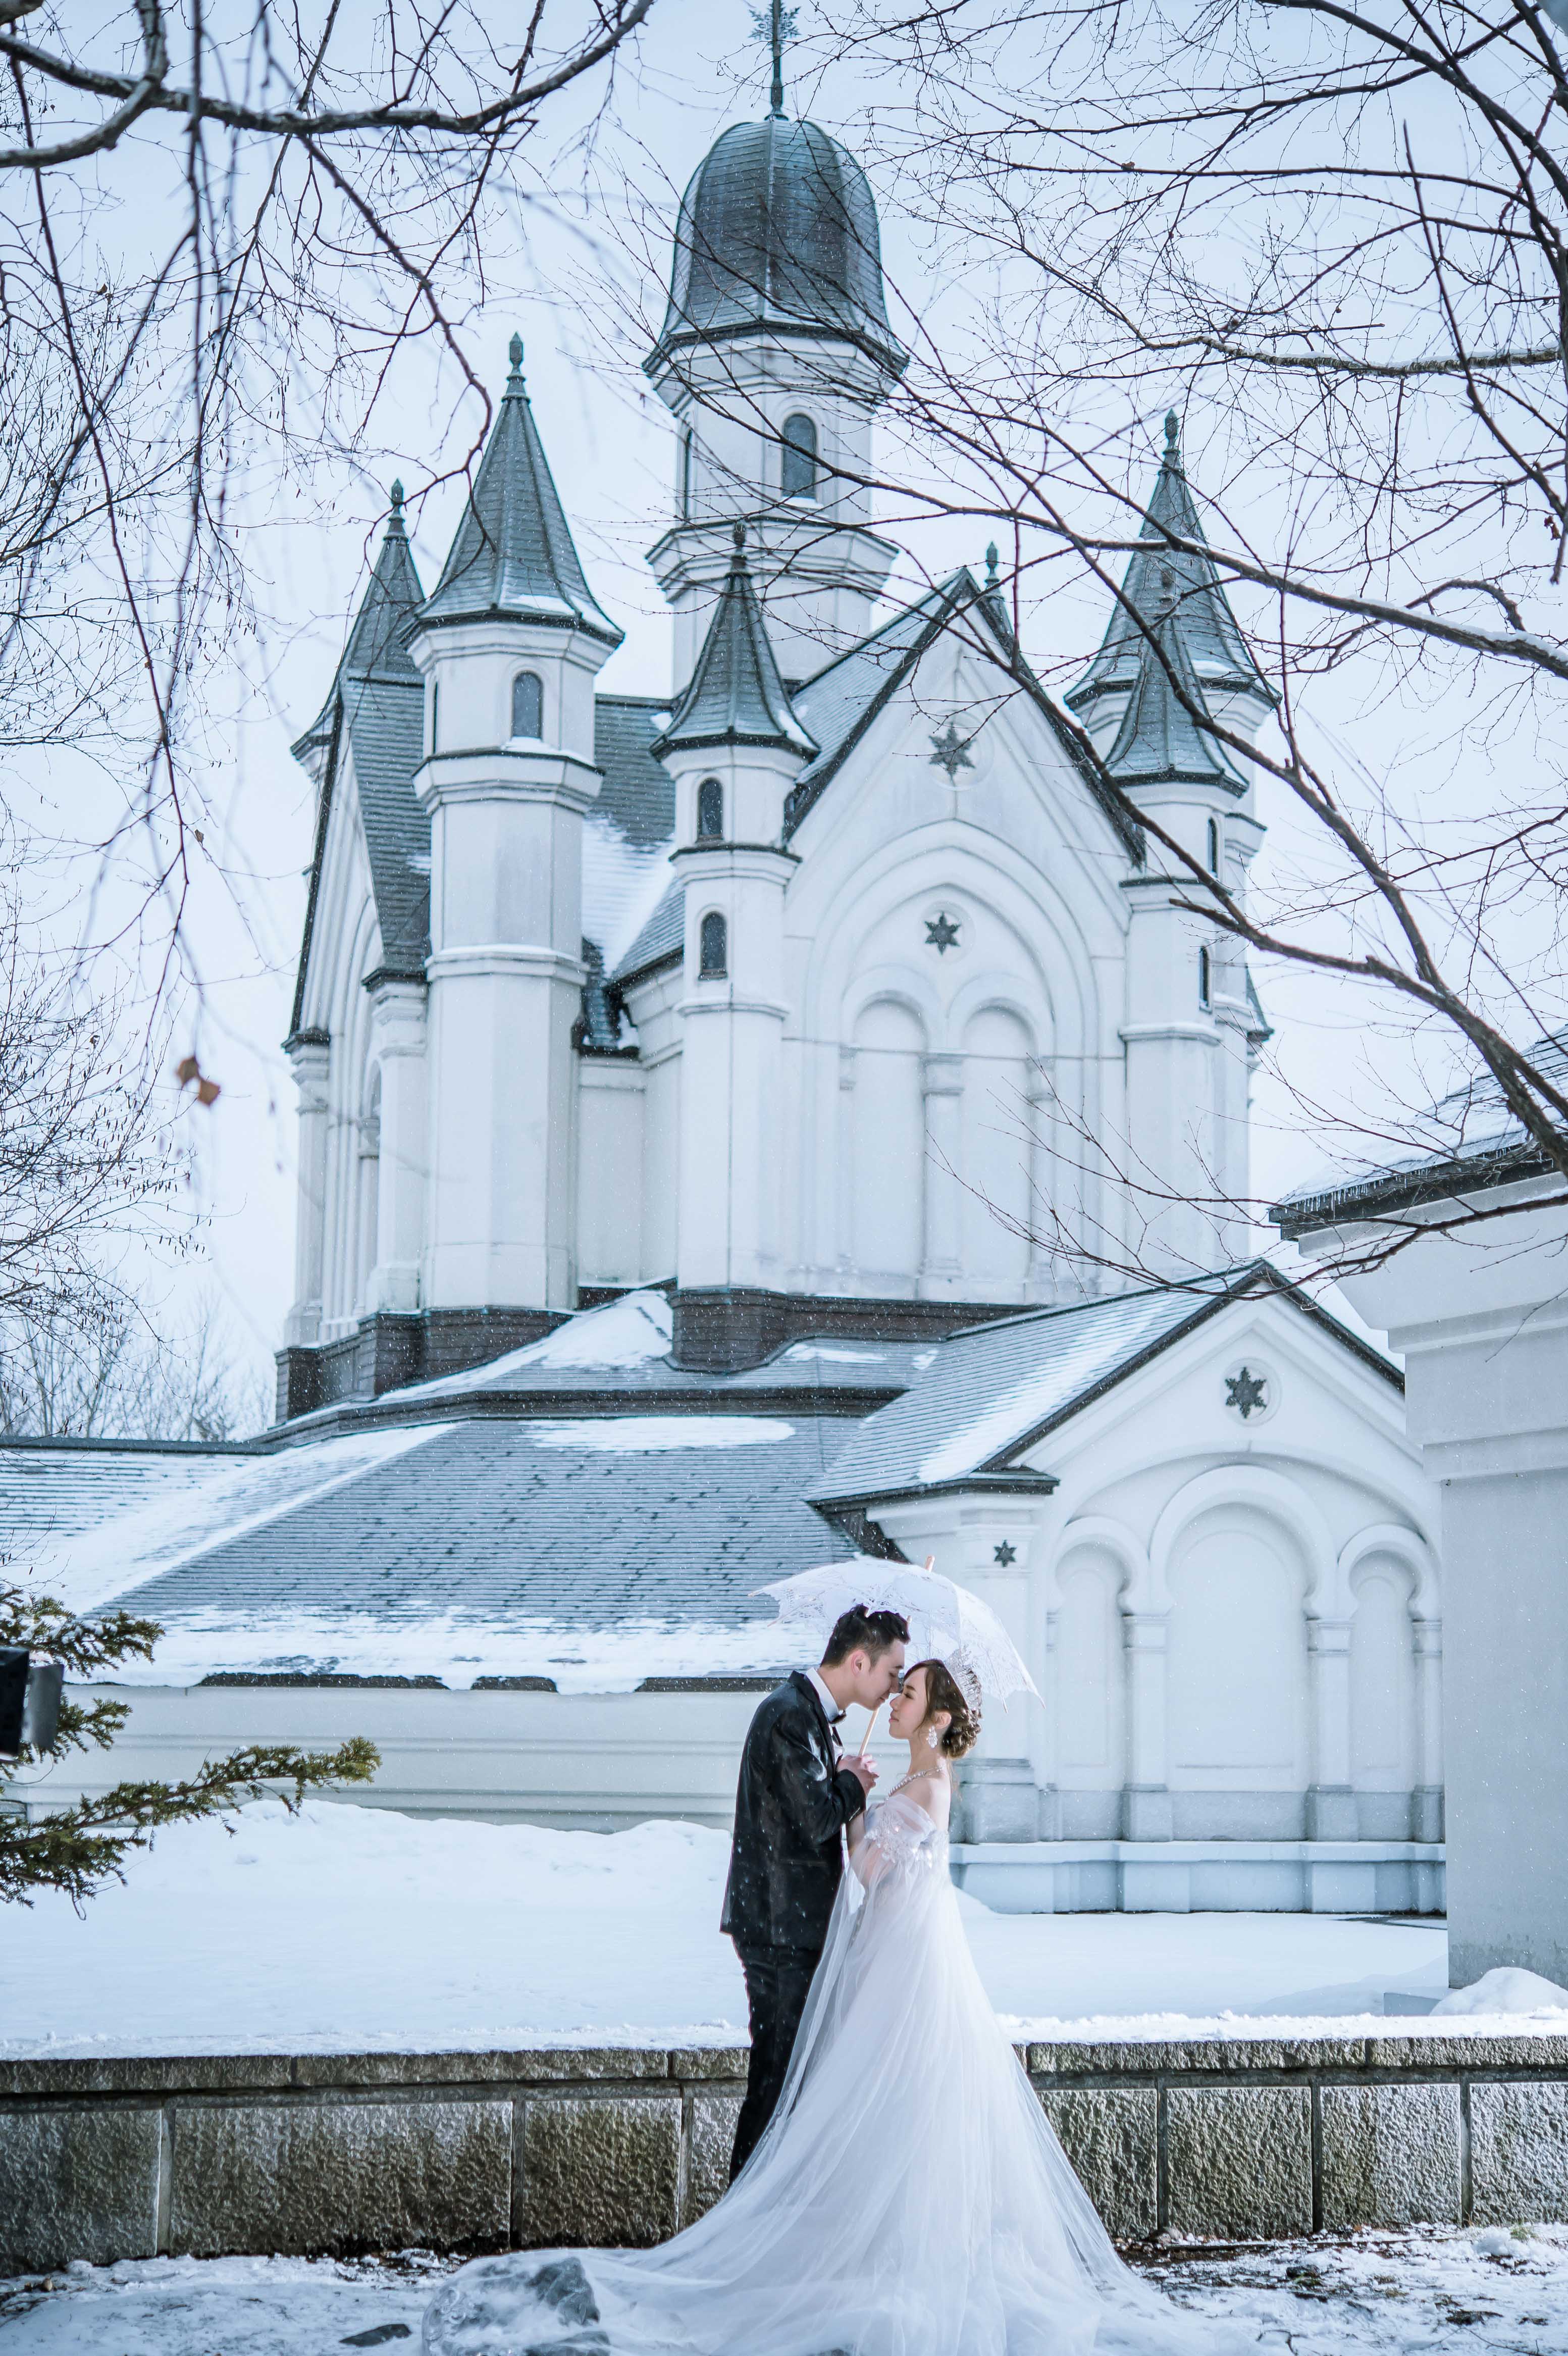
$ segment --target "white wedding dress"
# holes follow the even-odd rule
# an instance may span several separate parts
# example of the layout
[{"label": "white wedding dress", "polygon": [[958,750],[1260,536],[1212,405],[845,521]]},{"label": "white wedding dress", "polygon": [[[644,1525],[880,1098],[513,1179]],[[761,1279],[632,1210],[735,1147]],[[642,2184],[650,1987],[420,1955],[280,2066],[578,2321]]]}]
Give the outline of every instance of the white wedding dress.
[{"label": "white wedding dress", "polygon": [[841,1889],[777,2111],[747,2165],[724,2199],[689,2229],[649,2252],[526,2253],[477,2261],[449,2279],[425,2315],[426,2356],[1214,2356],[1257,2341],[1178,2309],[1122,2265],[992,2010],[971,1958],[948,1872],[946,1835],[915,1800],[898,1790],[872,1805]]}]

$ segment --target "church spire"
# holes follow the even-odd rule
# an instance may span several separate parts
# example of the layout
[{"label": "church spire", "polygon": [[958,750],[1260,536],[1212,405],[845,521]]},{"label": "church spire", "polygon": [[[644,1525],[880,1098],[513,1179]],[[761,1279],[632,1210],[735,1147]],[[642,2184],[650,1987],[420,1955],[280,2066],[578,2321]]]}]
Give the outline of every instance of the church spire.
[{"label": "church spire", "polygon": [[654,757],[661,759],[673,751],[723,745],[773,747],[809,757],[819,749],[794,711],[776,662],[745,558],[746,526],[738,520],[732,527],[733,552],[728,577],[689,681],[664,733],[649,746]]},{"label": "church spire", "polygon": [[1206,538],[1183,467],[1178,415],[1173,410],[1164,418],[1165,446],[1159,472],[1139,533],[1141,545],[1133,554],[1101,647],[1080,680],[1065,695],[1064,701],[1088,723],[1098,702],[1108,694],[1127,692],[1139,674],[1146,637],[1127,605],[1148,626],[1154,626],[1165,599],[1162,582],[1170,578],[1175,629],[1205,691],[1249,695],[1272,707],[1278,698],[1261,673],[1228,602],[1211,557],[1170,546],[1172,537],[1205,547]]},{"label": "church spire", "polygon": [[509,345],[510,369],[500,409],[475,479],[470,498],[436,589],[422,609],[425,626],[496,617],[579,627],[613,648],[624,635],[604,613],[590,591],[534,421],[522,374],[523,343],[515,334]]},{"label": "church spire", "polygon": [[770,93],[770,112],[773,119],[784,119],[783,49],[785,40],[793,37],[796,28],[798,12],[783,6],[782,0],[771,0],[766,10],[752,9],[752,24],[757,38],[770,43],[772,59],[772,79]]},{"label": "church spire", "polygon": [[1217,786],[1240,796],[1246,783],[1231,765],[1221,744],[1195,719],[1189,704],[1206,715],[1210,709],[1188,648],[1177,597],[1177,578],[1168,564],[1159,573],[1159,606],[1151,619],[1155,638],[1141,638],[1137,670],[1115,743],[1106,757],[1106,769],[1117,784],[1128,788],[1173,781]]},{"label": "church spire", "polygon": [[347,686],[360,687],[371,682],[423,691],[421,677],[409,652],[406,637],[424,597],[403,521],[403,486],[396,480],[391,487],[391,510],[372,574],[358,608],[323,710],[293,747],[297,756],[330,737],[336,707]]}]

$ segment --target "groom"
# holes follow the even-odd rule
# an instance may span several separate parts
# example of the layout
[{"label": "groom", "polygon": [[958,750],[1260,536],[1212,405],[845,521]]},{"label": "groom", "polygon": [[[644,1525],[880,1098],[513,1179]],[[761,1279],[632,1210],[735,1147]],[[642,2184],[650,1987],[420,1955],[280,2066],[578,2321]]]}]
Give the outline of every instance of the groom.
[{"label": "groom", "polygon": [[795,1671],[760,1705],[747,1736],[738,1785],[731,1857],[720,1926],[733,1940],[745,1975],[752,2036],[748,2080],[730,2163],[732,2181],[759,2141],[778,2102],[841,1878],[844,1828],[863,1810],[877,1772],[864,1757],[839,1761],[837,1724],[851,1702],[872,1711],[896,1689],[902,1677],[909,1628],[900,1614],[855,1606],[836,1622],[818,1669]]}]

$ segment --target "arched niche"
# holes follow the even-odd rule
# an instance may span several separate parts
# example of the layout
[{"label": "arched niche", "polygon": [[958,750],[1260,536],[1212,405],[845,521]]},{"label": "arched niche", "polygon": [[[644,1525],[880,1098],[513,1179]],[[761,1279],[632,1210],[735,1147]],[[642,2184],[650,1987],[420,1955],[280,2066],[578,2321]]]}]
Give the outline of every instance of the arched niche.
[{"label": "arched niche", "polygon": [[961,1137],[963,1151],[960,1218],[964,1268],[983,1287],[1024,1291],[1032,1256],[1030,1231],[1033,1225],[1032,1170],[1040,1150],[1033,1135],[1038,1076],[1034,1039],[1029,1024],[1014,1007],[991,1003],[978,1006],[965,1023],[961,1037],[963,1063]]},{"label": "arched niche", "polygon": [[925,1161],[923,1074],[926,1032],[918,1011],[905,1000],[884,994],[870,998],[859,1010],[853,1029],[853,1087],[850,1095],[850,1240],[854,1267],[871,1290],[901,1293],[912,1290],[922,1267],[924,1226],[923,1196]]},{"label": "arched niche", "polygon": [[1416,1783],[1416,1676],[1410,1609],[1414,1580],[1410,1565],[1389,1548],[1373,1548],[1361,1555],[1348,1580],[1354,1606],[1350,1625],[1349,1687],[1351,1783],[1359,1792],[1407,1794]]},{"label": "arched niche", "polygon": [[1165,1572],[1170,1601],[1168,1643],[1168,1718],[1170,1784],[1196,1790],[1285,1791],[1305,1788],[1308,1751],[1308,1679],[1305,1611],[1309,1566],[1287,1521],[1255,1504],[1232,1499],[1212,1504],[1187,1522],[1170,1549]]},{"label": "arched niche", "polygon": [[1119,1597],[1125,1575],[1125,1564],[1109,1544],[1091,1539],[1067,1546],[1058,1564],[1053,1682],[1054,1688],[1056,1781],[1064,1788],[1110,1790],[1121,1784],[1125,1738],[1125,1703]]}]

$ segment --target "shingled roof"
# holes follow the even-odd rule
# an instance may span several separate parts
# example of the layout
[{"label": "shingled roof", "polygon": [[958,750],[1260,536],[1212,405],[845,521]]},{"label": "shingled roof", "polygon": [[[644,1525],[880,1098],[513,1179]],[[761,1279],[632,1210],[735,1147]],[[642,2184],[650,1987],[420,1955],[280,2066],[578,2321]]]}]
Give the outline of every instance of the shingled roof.
[{"label": "shingled roof", "polygon": [[808,757],[817,752],[816,743],[797,717],[780,674],[745,558],[745,524],[738,520],[732,527],[734,547],[729,572],[689,681],[676,705],[669,725],[649,746],[654,757],[662,759],[673,751],[731,745],[768,746]]},{"label": "shingled roof", "polygon": [[322,762],[316,831],[292,1028],[300,1026],[326,829],[345,749],[351,757],[363,824],[385,967],[398,972],[421,972],[428,951],[430,828],[412,791],[412,778],[422,756],[424,683],[408,651],[405,639],[424,596],[404,528],[402,486],[393,483],[391,513],[373,572],[322,712],[292,748],[297,759]]},{"label": "shingled roof", "polygon": [[602,610],[589,588],[535,423],[522,373],[522,340],[514,335],[509,347],[511,366],[500,408],[438,585],[421,611],[421,621],[427,627],[498,616],[581,629],[614,648],[624,634]]},{"label": "shingled roof", "polygon": [[[1062,699],[1072,712],[1087,714],[1105,694],[1128,691],[1137,675],[1140,653],[1147,641],[1138,618],[1152,626],[1168,595],[1161,576],[1172,574],[1178,626],[1196,673],[1206,689],[1250,692],[1273,705],[1278,696],[1263,676],[1232,610],[1206,548],[1206,537],[1184,472],[1176,412],[1165,419],[1165,448],[1159,473],[1139,532],[1141,545],[1132,556],[1101,646],[1085,672]],[[1173,539],[1199,544],[1197,552],[1173,546]]]},{"label": "shingled roof", "polygon": [[[774,1606],[754,1593],[765,1581],[854,1551],[805,1501],[805,1486],[841,1441],[842,1421],[741,1414],[659,1414],[655,1408],[625,1415],[435,1422],[349,1440],[309,1441],[221,1472],[192,1461],[183,1502],[164,1495],[165,1537],[143,1526],[139,1542],[111,1511],[82,1545],[122,1569],[82,1603],[130,1596],[166,1631],[152,1675],[182,1685],[211,1675],[357,1673],[368,1658],[391,1674],[464,1686],[497,1669],[593,1689],[611,1655],[610,1682],[634,1686],[650,1671],[766,1670],[793,1657],[773,1631]],[[71,1462],[49,1452],[0,1450],[0,1494],[28,1477],[37,1515],[58,1474],[79,1478]],[[111,1483],[122,1451],[101,1451],[94,1462]]]},{"label": "shingled roof", "polygon": [[1174,577],[1168,569],[1161,577],[1165,601],[1154,622],[1154,636],[1140,642],[1137,669],[1115,744],[1106,756],[1106,770],[1119,785],[1130,788],[1168,781],[1215,785],[1237,796],[1246,792],[1245,782],[1229,762],[1224,747],[1199,721],[1209,710],[1177,614]]},{"label": "shingled roof", "polygon": [[913,1387],[857,1425],[840,1454],[806,1492],[819,1508],[875,1505],[877,1500],[939,1489],[1053,1482],[1051,1474],[1020,1471],[1019,1460],[1087,1406],[1179,1339],[1242,1299],[1262,1295],[1290,1303],[1396,1387],[1403,1380],[1395,1367],[1282,1278],[1266,1261],[1256,1261],[1179,1286],[1156,1287],[1052,1309],[1042,1309],[954,1333],[938,1345],[932,1367]]},{"label": "shingled roof", "polygon": [[[1326,1173],[1271,1206],[1267,1215],[1292,1242],[1325,1228],[1367,1221],[1387,1221],[1391,1238],[1399,1224],[1430,1203],[1473,1202],[1487,1191],[1552,1175],[1556,1167],[1550,1154],[1509,1108],[1494,1076],[1483,1070],[1432,1106],[1413,1127],[1411,1151],[1377,1164],[1362,1161]],[[1537,1069],[1560,1090],[1568,1086],[1568,1031],[1538,1036],[1528,1052]]]}]

